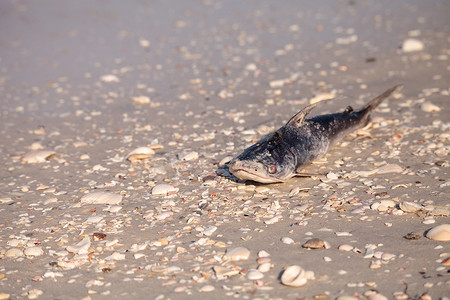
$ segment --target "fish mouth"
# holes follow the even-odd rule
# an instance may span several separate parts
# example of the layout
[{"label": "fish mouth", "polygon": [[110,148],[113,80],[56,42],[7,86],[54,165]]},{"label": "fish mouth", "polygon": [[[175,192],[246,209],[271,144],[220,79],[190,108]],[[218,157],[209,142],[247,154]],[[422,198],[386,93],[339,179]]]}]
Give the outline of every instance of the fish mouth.
[{"label": "fish mouth", "polygon": [[[276,178],[265,176],[260,175],[262,174],[257,174],[253,172],[250,172],[249,169],[242,166],[242,162],[238,160],[232,160],[229,164],[229,170],[233,175],[242,180],[250,180],[262,183],[280,183],[285,181]],[[254,168],[249,168],[252,170],[254,170]]]}]

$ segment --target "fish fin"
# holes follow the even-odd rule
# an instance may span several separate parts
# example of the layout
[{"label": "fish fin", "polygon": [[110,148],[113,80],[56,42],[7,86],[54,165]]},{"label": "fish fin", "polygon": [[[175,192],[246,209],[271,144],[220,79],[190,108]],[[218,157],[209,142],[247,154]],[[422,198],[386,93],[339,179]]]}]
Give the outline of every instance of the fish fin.
[{"label": "fish fin", "polygon": [[352,106],[347,106],[343,113],[345,114],[349,114],[353,112],[354,110]]},{"label": "fish fin", "polygon": [[403,86],[403,84],[399,84],[387,90],[375,98],[370,101],[361,111],[366,111],[368,112],[376,108],[381,102],[392,94],[398,88]]},{"label": "fish fin", "polygon": [[287,125],[298,126],[303,122],[306,117],[311,111],[313,109],[317,106],[319,102],[313,104],[311,104],[307,106],[300,111],[289,120],[286,124]]}]

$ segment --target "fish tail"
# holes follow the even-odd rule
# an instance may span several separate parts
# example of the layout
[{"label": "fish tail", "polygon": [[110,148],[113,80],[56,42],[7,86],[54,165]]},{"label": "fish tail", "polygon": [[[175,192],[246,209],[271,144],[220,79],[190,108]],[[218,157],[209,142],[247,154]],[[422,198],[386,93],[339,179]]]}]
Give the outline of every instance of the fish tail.
[{"label": "fish tail", "polygon": [[387,90],[369,102],[361,111],[367,113],[371,112],[374,109],[384,100],[388,97],[397,89],[402,86],[404,85],[400,84],[399,84]]}]

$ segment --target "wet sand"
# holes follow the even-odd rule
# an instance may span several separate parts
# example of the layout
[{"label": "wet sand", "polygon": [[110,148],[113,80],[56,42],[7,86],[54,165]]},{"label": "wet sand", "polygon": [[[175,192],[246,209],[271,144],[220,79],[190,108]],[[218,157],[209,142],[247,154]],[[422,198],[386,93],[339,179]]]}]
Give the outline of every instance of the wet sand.
[{"label": "wet sand", "polygon": [[[0,136],[0,233],[0,299],[212,299],[449,299],[449,241],[438,241],[425,237],[429,229],[449,222],[449,107],[450,6],[447,1],[323,1],[317,3],[293,1],[204,1],[101,1],[93,3],[85,1],[4,1],[0,3]],[[398,82],[405,85],[374,112],[371,126],[350,135],[323,159],[304,170],[328,176],[289,179],[286,183],[266,185],[238,181],[222,164],[271,131],[279,127],[314,98],[333,98],[319,105],[312,114],[342,111],[348,105],[358,107]],[[315,275],[302,287],[287,287],[279,281],[284,268],[296,264]],[[82,203],[82,198],[94,192],[113,194],[113,203]],[[325,247],[310,250],[301,246],[312,237],[325,242]],[[249,258],[230,257],[229,252],[238,246],[249,250]],[[165,183],[174,189],[167,194],[153,195],[153,187]],[[152,148],[144,155],[127,159],[130,152],[139,147]],[[374,172],[387,165],[386,172]],[[350,251],[339,249],[344,244]]]}]

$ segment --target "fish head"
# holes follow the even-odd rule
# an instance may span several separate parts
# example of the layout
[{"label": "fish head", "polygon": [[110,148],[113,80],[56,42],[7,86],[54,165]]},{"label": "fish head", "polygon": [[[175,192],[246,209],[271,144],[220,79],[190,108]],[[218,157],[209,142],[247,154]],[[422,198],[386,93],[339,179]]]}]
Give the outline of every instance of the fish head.
[{"label": "fish head", "polygon": [[231,160],[228,166],[231,173],[241,180],[251,180],[263,183],[272,183],[283,182],[287,179],[294,176],[296,164],[296,158],[294,154],[291,150],[287,142],[283,138],[282,133],[280,130],[266,136],[256,143],[248,148],[238,156]]}]

